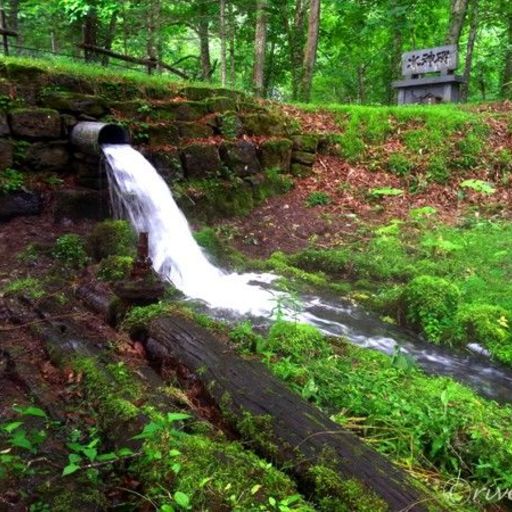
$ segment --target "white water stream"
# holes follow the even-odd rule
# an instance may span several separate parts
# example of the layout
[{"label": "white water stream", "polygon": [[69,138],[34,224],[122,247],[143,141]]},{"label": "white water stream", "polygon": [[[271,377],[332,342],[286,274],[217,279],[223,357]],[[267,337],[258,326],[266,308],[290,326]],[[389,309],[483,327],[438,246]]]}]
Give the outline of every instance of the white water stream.
[{"label": "white water stream", "polygon": [[[163,279],[170,282],[188,297],[202,301],[214,311],[225,310],[241,315],[270,318],[286,297],[283,292],[272,289],[272,282],[278,277],[272,274],[242,273],[226,273],[212,264],[194,239],[186,219],[176,204],[166,183],[149,162],[128,144],[120,145],[104,145],[103,150],[109,165],[108,174],[112,203],[117,216],[129,219],[137,232],[147,232],[149,236],[149,253],[154,268]],[[397,347],[428,372],[450,376],[471,386],[484,395],[502,401],[512,401],[512,371],[495,365],[485,357],[447,350],[424,342],[412,334],[385,324],[355,305],[343,300],[328,301],[313,297],[302,297],[303,312],[298,314],[294,311],[280,308],[285,317],[311,324],[329,335],[344,336],[354,344],[392,354]]]}]

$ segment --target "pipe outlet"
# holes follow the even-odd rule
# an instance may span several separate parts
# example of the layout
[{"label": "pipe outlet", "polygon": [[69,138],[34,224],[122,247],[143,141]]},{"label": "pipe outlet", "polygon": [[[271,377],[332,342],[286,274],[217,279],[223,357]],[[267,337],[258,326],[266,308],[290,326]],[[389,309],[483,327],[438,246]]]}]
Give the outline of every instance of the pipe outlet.
[{"label": "pipe outlet", "polygon": [[73,129],[71,133],[71,144],[82,152],[93,155],[100,155],[102,144],[130,144],[130,139],[128,131],[122,126],[115,124],[96,122],[79,122]]}]

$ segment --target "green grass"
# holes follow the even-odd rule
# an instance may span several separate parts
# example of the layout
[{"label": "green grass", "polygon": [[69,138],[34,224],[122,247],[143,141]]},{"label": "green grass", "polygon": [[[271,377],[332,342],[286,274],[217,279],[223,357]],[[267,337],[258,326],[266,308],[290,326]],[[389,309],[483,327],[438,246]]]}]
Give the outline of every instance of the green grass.
[{"label": "green grass", "polygon": [[391,357],[372,351],[355,347],[340,340],[329,340],[310,326],[277,321],[265,337],[252,333],[246,323],[232,331],[231,338],[244,350],[257,349],[269,368],[295,391],[327,412],[335,421],[366,439],[369,444],[388,456],[420,478],[442,490],[442,482],[459,475],[475,488],[485,485],[506,487],[512,485],[512,433],[510,419],[512,408],[495,404],[480,397],[470,390],[448,378],[427,376],[415,368],[402,356]]},{"label": "green grass", "polygon": [[[475,340],[485,346],[495,358],[508,364],[512,363],[512,333],[509,325],[512,321],[512,224],[504,222],[479,221],[466,227],[453,227],[433,224],[434,210],[424,210],[425,215],[416,215],[408,222],[393,222],[387,226],[375,229],[368,241],[354,243],[336,249],[326,250],[309,249],[285,258],[287,264],[308,272],[323,272],[339,279],[364,282],[369,303],[398,322],[408,323],[424,333],[429,340],[437,343],[462,344]],[[410,282],[427,278],[433,283],[448,283],[456,289],[457,298],[449,300],[450,306],[447,310],[441,297],[435,298],[430,291],[442,285],[416,290],[412,301]],[[479,324],[468,322],[466,312],[470,307],[479,319]],[[424,309],[420,304],[431,304]]]}]

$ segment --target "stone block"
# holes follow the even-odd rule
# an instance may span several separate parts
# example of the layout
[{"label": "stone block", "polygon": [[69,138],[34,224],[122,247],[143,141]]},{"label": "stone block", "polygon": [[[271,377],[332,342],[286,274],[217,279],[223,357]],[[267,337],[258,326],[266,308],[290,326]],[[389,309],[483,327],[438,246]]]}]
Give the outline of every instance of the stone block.
[{"label": "stone block", "polygon": [[12,110],[9,114],[10,123],[12,132],[15,136],[29,140],[40,139],[57,139],[61,137],[61,121],[59,113],[55,110],[49,109],[35,108],[31,109],[23,108]]},{"label": "stone block", "polygon": [[102,220],[108,217],[110,208],[108,191],[100,191],[74,188],[76,189],[67,189],[56,192],[55,197],[55,221],[61,221],[67,219],[74,221],[78,221],[83,219]]},{"label": "stone block", "polygon": [[293,146],[293,150],[296,151],[307,152],[312,153],[316,153],[318,147],[319,137],[313,134],[303,134],[299,135],[292,136]]},{"label": "stone block", "polygon": [[298,163],[292,163],[290,169],[291,174],[298,177],[304,177],[309,176],[312,172],[312,167],[307,165],[305,165]]},{"label": "stone block", "polygon": [[13,166],[14,156],[14,145],[12,141],[5,139],[0,139],[0,172],[8,168]]},{"label": "stone block", "polygon": [[18,191],[7,194],[0,195],[0,220],[7,220],[19,216],[37,215],[41,213],[42,207],[42,201],[40,196],[38,193],[29,191]]},{"label": "stone block", "polygon": [[284,173],[288,173],[290,169],[292,150],[292,141],[285,139],[281,139],[279,140],[269,140],[264,142],[260,145],[259,152],[260,159],[263,169],[277,169]]},{"label": "stone block", "polygon": [[219,149],[223,161],[228,168],[238,176],[249,176],[261,172],[261,167],[258,159],[256,146],[251,142],[242,140],[242,141],[231,142],[227,141],[223,142]]},{"label": "stone block", "polygon": [[51,141],[47,142],[37,142],[30,145],[27,149],[23,163],[24,167],[31,171],[65,172],[69,172],[70,168],[70,149],[67,141]]},{"label": "stone block", "polygon": [[145,148],[142,152],[144,156],[148,159],[158,172],[164,179],[167,183],[171,183],[179,179],[184,179],[184,173],[180,158],[180,154],[178,150],[153,151],[151,148]]},{"label": "stone block", "polygon": [[96,96],[70,92],[52,92],[44,95],[40,100],[43,106],[63,112],[77,115],[82,114],[95,118],[99,118],[108,113],[108,109],[103,98]]},{"label": "stone block", "polygon": [[219,176],[222,170],[222,165],[219,154],[218,148],[214,145],[194,143],[184,147],[181,153],[181,158],[186,178],[203,178],[215,176]]},{"label": "stone block", "polygon": [[228,97],[212,97],[205,101],[208,112],[213,113],[222,113],[230,111],[234,111],[236,108],[236,103],[235,99]]},{"label": "stone block", "polygon": [[180,134],[178,128],[175,124],[163,123],[158,124],[150,124],[147,130],[148,136],[148,140],[150,144],[159,146],[162,145],[170,145],[175,146],[179,145],[180,141]]},{"label": "stone block", "polygon": [[6,136],[10,134],[10,130],[8,122],[7,115],[4,113],[0,113],[0,136]]},{"label": "stone block", "polygon": [[189,99],[195,101],[200,101],[211,97],[215,95],[215,90],[211,88],[203,87],[197,87],[189,86],[191,87],[186,87],[180,90],[180,95],[184,96]]},{"label": "stone block", "polygon": [[240,118],[236,113],[230,111],[216,117],[216,124],[218,132],[224,137],[229,139],[239,137],[244,134],[244,127]]},{"label": "stone block", "polygon": [[301,151],[293,151],[291,157],[291,159],[293,163],[298,163],[307,166],[311,166],[315,163],[316,156],[314,153],[310,153]]},{"label": "stone block", "polygon": [[253,136],[273,136],[286,135],[287,130],[282,119],[275,115],[264,113],[252,113],[248,114],[243,114],[241,117],[242,123],[247,134]]},{"label": "stone block", "polygon": [[203,138],[207,138],[213,135],[213,130],[211,126],[204,124],[200,124],[192,122],[176,122],[180,136],[185,139]]}]

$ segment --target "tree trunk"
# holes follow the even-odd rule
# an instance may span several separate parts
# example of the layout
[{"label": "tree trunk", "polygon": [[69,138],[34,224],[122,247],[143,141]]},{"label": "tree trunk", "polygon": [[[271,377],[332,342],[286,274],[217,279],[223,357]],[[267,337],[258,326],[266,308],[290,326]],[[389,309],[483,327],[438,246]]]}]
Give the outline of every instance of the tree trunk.
[{"label": "tree trunk", "polygon": [[228,13],[229,19],[228,23],[229,41],[229,79],[230,85],[233,89],[236,84],[236,73],[235,50],[235,44],[236,32],[235,27],[234,14],[232,2],[228,2]]},{"label": "tree trunk", "polygon": [[199,49],[201,57],[201,79],[203,80],[210,81],[212,77],[212,66],[210,58],[210,24],[208,16],[208,9],[207,0],[199,0],[198,9],[199,20],[197,24],[197,34],[199,38]]},{"label": "tree trunk", "polygon": [[505,54],[505,62],[503,74],[502,88],[501,92],[503,97],[508,98],[512,98],[512,12],[508,17],[507,44]]},{"label": "tree trunk", "polygon": [[234,353],[226,343],[191,321],[178,315],[158,317],[150,325],[148,338],[145,344],[147,353],[156,363],[165,367],[170,364],[177,369],[179,377],[202,388],[208,394],[208,398],[218,407],[232,428],[240,432],[246,442],[251,442],[259,452],[294,472],[300,483],[315,486],[309,470],[323,461],[328,453],[329,465],[343,480],[354,479],[373,492],[389,506],[389,510],[394,512],[407,510],[417,512],[442,509],[432,496],[426,496],[408,475],[358,438],[332,421],[317,408],[289,390],[285,385],[270,373],[264,365],[253,359],[243,358]]},{"label": "tree trunk", "polygon": [[458,45],[463,27],[468,5],[468,0],[452,0],[451,3],[450,17],[448,30],[445,42],[447,44],[453,44]]},{"label": "tree trunk", "polygon": [[[118,11],[114,11],[111,16],[108,27],[107,32],[105,35],[103,46],[106,50],[111,50],[114,39],[116,32],[117,25],[118,19]],[[102,65],[108,66],[109,62],[109,58],[107,55],[103,55],[102,60]]]},{"label": "tree trunk", "polygon": [[[85,46],[98,46],[97,41],[97,36],[98,22],[97,13],[95,7],[91,6],[85,17],[83,27],[83,41]],[[91,62],[96,60],[96,56],[94,52],[92,52],[86,49],[84,52],[85,62]]]},{"label": "tree trunk", "polygon": [[403,41],[403,33],[407,25],[407,21],[405,7],[402,0],[392,0],[391,7],[395,14],[393,15],[390,29],[391,35],[389,54],[389,68],[385,74],[385,82],[387,94],[387,104],[395,103],[396,93],[392,86],[392,81],[401,78],[401,60]]},{"label": "tree trunk", "polygon": [[256,11],[255,51],[254,58],[253,87],[256,97],[263,97],[264,93],[264,83],[265,61],[266,48],[267,28],[267,16],[268,0],[257,0]]},{"label": "tree trunk", "polygon": [[156,69],[158,60],[157,51],[158,24],[160,8],[160,0],[150,0],[149,2],[147,16],[147,32],[146,51],[147,57],[150,63],[148,67],[148,73],[152,73]]},{"label": "tree trunk", "polygon": [[226,22],[226,0],[220,0],[220,51],[221,67],[220,65],[221,83],[224,88],[227,82],[227,46],[226,41],[227,37]]},{"label": "tree trunk", "polygon": [[19,24],[18,23],[19,8],[20,0],[9,0],[9,15],[8,17],[9,29],[17,32]]},{"label": "tree trunk", "polygon": [[466,102],[468,98],[473,61],[473,53],[478,30],[479,20],[479,0],[474,0],[470,9],[470,26],[466,52],[465,65],[463,76],[465,82],[462,84],[461,91],[461,101]]},{"label": "tree trunk", "polygon": [[282,11],[283,17],[283,23],[287,37],[289,60],[290,64],[292,99],[297,101],[299,92],[299,87],[302,79],[301,75],[304,49],[304,39],[306,12],[306,7],[305,0],[296,0],[293,21],[290,25],[289,14],[286,3]]},{"label": "tree trunk", "polygon": [[311,90],[318,45],[320,20],[320,0],[311,0],[308,25],[308,34],[304,53],[303,70],[301,84],[301,91],[300,98],[302,101],[309,102],[311,98]]}]

